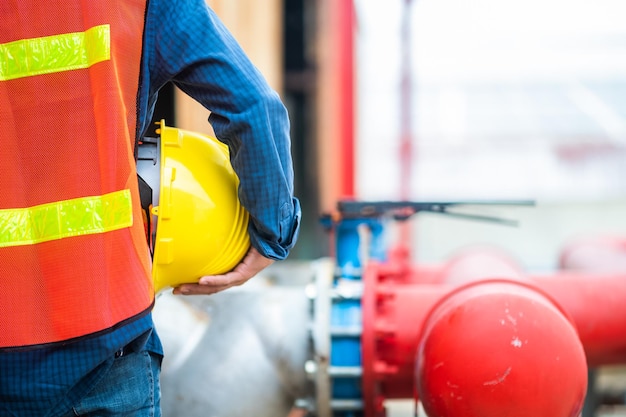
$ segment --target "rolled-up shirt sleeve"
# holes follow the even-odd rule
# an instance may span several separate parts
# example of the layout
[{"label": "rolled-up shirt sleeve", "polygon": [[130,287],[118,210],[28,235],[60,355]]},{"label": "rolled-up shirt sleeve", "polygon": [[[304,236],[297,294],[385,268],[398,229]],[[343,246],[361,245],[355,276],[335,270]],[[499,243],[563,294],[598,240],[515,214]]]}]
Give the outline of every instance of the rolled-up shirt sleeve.
[{"label": "rolled-up shirt sleeve", "polygon": [[[147,42],[154,42],[155,51],[148,60],[151,89],[155,91],[169,80],[211,112],[209,119],[217,138],[229,146],[232,165],[240,180],[239,195],[242,204],[250,214],[249,232],[252,244],[263,256],[281,261],[287,257],[298,236],[301,212],[299,201],[294,195],[289,118],[286,109],[279,96],[269,85],[213,11],[206,6],[203,0],[153,0],[147,15],[146,30]],[[150,22],[162,16],[157,24]]]}]

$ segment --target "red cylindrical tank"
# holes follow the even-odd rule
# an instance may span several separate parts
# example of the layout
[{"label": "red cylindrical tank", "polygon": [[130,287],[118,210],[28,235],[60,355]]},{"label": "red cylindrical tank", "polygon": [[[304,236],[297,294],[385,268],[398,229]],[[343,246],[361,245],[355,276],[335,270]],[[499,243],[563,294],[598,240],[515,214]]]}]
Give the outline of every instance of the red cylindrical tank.
[{"label": "red cylindrical tank", "polygon": [[515,282],[489,280],[477,282],[455,289],[443,298],[429,315],[421,335],[416,365],[417,391],[429,417],[577,417],[582,409],[587,385],[587,370],[584,351],[574,327],[553,301],[532,286]]}]

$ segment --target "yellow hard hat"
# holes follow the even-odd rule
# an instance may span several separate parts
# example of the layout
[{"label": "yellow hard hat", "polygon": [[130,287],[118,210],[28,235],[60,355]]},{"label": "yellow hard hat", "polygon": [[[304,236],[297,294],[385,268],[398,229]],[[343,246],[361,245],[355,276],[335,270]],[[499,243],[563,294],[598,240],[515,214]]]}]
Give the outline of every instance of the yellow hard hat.
[{"label": "yellow hard hat", "polygon": [[167,126],[162,120],[158,131],[161,141],[144,141],[140,145],[137,166],[139,177],[149,184],[153,191],[151,213],[143,218],[150,224],[150,217],[156,217],[156,234],[148,233],[148,237],[153,236],[153,262],[152,275],[156,292],[168,287],[175,287],[181,284],[197,282],[200,277],[228,272],[244,257],[250,245],[248,230],[249,214],[242,206],[238,197],[239,180],[230,163],[228,147],[214,137]]}]

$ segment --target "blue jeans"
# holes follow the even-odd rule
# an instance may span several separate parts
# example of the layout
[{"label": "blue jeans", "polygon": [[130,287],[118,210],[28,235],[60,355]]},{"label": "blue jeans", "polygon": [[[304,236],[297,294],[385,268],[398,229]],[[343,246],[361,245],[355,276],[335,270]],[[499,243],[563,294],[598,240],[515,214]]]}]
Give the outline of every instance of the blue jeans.
[{"label": "blue jeans", "polygon": [[161,417],[160,402],[160,388],[159,381],[161,358],[143,350],[118,355],[113,359],[111,366],[102,378],[86,396],[81,399],[65,417],[77,416],[94,417],[116,416],[133,417]]}]

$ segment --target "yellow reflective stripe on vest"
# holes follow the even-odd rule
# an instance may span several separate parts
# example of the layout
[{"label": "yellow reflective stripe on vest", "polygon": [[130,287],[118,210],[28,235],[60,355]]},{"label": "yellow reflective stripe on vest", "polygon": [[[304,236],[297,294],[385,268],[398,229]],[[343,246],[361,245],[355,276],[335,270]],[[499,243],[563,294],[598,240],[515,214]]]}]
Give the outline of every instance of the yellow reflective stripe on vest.
[{"label": "yellow reflective stripe on vest", "polygon": [[0,247],[19,246],[39,243],[73,236],[102,233],[131,226],[133,221],[131,193],[128,189],[99,196],[80,198],[51,203],[25,208],[0,210]]},{"label": "yellow reflective stripe on vest", "polygon": [[110,59],[110,25],[99,25],[91,28],[84,32],[79,32],[36,38],[18,40],[0,45],[0,81],[15,79],[44,74],[87,68],[96,63]]}]

